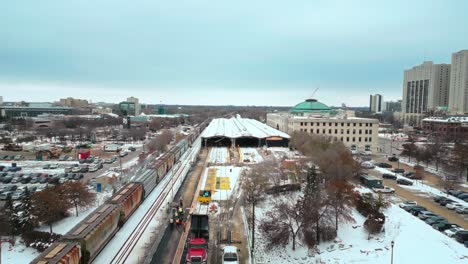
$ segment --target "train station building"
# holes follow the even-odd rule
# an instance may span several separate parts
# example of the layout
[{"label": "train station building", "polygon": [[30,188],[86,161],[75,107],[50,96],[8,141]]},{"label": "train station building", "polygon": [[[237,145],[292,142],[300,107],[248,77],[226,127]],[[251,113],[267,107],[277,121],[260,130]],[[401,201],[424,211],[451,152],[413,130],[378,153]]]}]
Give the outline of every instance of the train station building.
[{"label": "train station building", "polygon": [[202,146],[209,147],[213,146],[240,147],[259,147],[263,146],[272,147],[288,147],[290,136],[285,133],[253,119],[248,119],[237,116],[229,119],[221,118],[213,119],[201,135],[202,141]]}]

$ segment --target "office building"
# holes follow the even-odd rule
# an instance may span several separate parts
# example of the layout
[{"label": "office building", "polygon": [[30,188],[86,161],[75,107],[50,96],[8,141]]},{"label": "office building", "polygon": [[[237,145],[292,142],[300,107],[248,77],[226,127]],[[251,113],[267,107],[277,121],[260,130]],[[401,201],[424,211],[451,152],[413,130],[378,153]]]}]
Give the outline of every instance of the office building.
[{"label": "office building", "polygon": [[379,121],[375,119],[351,117],[344,113],[336,112],[326,105],[314,99],[308,99],[303,102],[296,105],[287,112],[267,113],[267,125],[284,132],[290,134],[296,131],[331,137],[335,140],[343,142],[343,144],[353,150],[362,151],[376,151],[378,144],[378,133]]},{"label": "office building", "polygon": [[382,107],[384,112],[401,112],[401,108],[402,100],[397,100],[399,101],[388,101],[384,102]]},{"label": "office building", "polygon": [[455,115],[462,114],[468,114],[468,50],[463,50],[452,54],[451,63],[450,90],[450,93],[448,105],[448,109],[450,113]]},{"label": "office building", "polygon": [[127,97],[127,102],[134,103],[134,108],[135,114],[133,115],[137,116],[140,115],[141,111],[141,107],[139,103],[139,99],[134,97],[129,97],[128,99]]},{"label": "office building", "polygon": [[374,94],[376,95],[370,95],[370,111],[373,113],[381,113],[383,109],[382,110],[382,105],[383,99],[382,95],[378,94]]},{"label": "office building", "polygon": [[449,64],[435,64],[431,61],[427,61],[422,64],[404,71],[403,93],[402,108],[404,123],[410,125],[420,125],[422,118],[428,113],[437,109],[437,107],[448,105],[449,98],[450,76],[451,73]]},{"label": "office building", "polygon": [[59,100],[58,104],[63,106],[74,107],[88,107],[89,105],[87,100],[80,99],[76,99],[71,97],[66,97],[68,98],[63,98]]}]

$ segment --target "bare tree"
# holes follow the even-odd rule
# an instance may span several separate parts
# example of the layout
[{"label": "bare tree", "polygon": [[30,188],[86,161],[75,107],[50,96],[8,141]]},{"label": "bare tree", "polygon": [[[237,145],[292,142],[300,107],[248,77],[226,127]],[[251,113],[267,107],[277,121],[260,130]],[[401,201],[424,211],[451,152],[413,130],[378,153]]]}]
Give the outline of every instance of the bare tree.
[{"label": "bare tree", "polygon": [[262,167],[254,166],[249,170],[244,172],[242,185],[245,201],[247,204],[251,205],[252,211],[252,216],[251,233],[252,239],[251,252],[252,258],[254,254],[255,242],[255,209],[256,205],[264,199],[265,192],[268,182],[261,169]]},{"label": "bare tree", "polygon": [[267,238],[269,242],[268,247],[271,248],[274,246],[279,245],[285,246],[290,241],[292,241],[292,249],[296,250],[296,241],[303,226],[305,224],[303,214],[302,206],[301,202],[288,199],[278,199],[271,210],[264,215],[269,219],[263,220],[260,225],[260,228],[262,232]]},{"label": "bare tree", "polygon": [[68,182],[62,185],[62,186],[65,190],[65,194],[67,199],[75,208],[75,212],[77,217],[78,215],[78,207],[85,207],[90,205],[94,202],[95,198],[95,194],[89,191],[89,189],[83,183],[79,182]]},{"label": "bare tree", "polygon": [[68,209],[70,209],[71,205],[68,200],[64,198],[63,190],[58,186],[53,186],[55,187],[50,187],[40,192],[34,193],[31,200],[33,210],[32,214],[36,216],[38,221],[49,225],[50,233],[53,232],[52,228],[52,224],[57,221],[65,217],[67,214]]}]

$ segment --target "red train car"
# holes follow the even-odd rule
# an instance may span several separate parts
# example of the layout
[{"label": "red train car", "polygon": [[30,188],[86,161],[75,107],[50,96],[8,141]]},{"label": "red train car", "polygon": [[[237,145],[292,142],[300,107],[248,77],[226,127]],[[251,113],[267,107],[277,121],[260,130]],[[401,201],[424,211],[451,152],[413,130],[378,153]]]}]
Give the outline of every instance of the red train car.
[{"label": "red train car", "polygon": [[38,257],[31,262],[33,264],[80,264],[81,256],[81,251],[79,243],[69,242],[60,242],[53,244],[48,248]]},{"label": "red train car", "polygon": [[142,183],[128,183],[116,193],[114,195],[110,201],[111,204],[115,204],[120,206],[122,215],[120,221],[121,226],[139,206],[142,201],[144,196],[144,191]]}]

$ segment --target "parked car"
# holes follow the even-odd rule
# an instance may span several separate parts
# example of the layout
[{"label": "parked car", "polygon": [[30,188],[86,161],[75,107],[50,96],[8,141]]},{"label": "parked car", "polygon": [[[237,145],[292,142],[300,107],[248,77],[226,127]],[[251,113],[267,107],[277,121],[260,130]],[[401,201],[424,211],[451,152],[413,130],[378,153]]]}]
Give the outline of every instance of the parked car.
[{"label": "parked car", "polygon": [[39,183],[44,184],[48,182],[48,178],[40,178],[39,181]]},{"label": "parked car", "polygon": [[56,164],[50,164],[49,169],[57,169],[59,167],[58,164],[54,163]]},{"label": "parked car", "polygon": [[128,152],[127,151],[123,151],[119,153],[119,155],[120,157],[124,157],[128,155]]},{"label": "parked car", "polygon": [[455,208],[455,210],[457,213],[464,214],[468,214],[468,207],[462,206]]},{"label": "parked car", "polygon": [[461,243],[466,243],[464,242],[468,241],[468,231],[464,230],[462,231],[458,231],[454,236],[457,241]]},{"label": "parked car", "polygon": [[463,191],[452,189],[450,189],[446,192],[451,195],[456,196],[463,193]]},{"label": "parked car", "polygon": [[24,156],[20,155],[16,155],[14,158],[15,161],[24,160]]},{"label": "parked car", "polygon": [[13,194],[13,192],[11,191],[5,191],[7,192],[2,192],[4,193],[0,194],[0,200],[5,200],[9,198],[7,197],[11,197]]},{"label": "parked car", "polygon": [[79,167],[73,167],[71,171],[71,172],[76,173],[81,171],[81,168]]},{"label": "parked car", "polygon": [[397,173],[403,173],[406,171],[404,169],[400,168],[393,168],[395,169],[391,170],[392,172]]},{"label": "parked car", "polygon": [[399,160],[396,156],[392,156],[388,158],[388,161],[393,162],[397,162]]},{"label": "parked car", "polygon": [[397,179],[396,183],[402,185],[406,185],[410,186],[413,185],[413,182],[409,180],[402,178]]},{"label": "parked car", "polygon": [[372,188],[373,191],[377,193],[395,193],[395,190],[392,188],[384,186],[383,188]]},{"label": "parked car", "polygon": [[430,217],[438,216],[438,215],[432,212],[428,211],[421,211],[420,213],[419,211],[418,218],[421,218],[419,219],[424,220]]},{"label": "parked car", "polygon": [[407,201],[402,203],[401,204],[400,202],[399,207],[404,209],[405,208],[409,206],[416,206],[417,204],[417,202],[413,201]]},{"label": "parked car", "polygon": [[77,174],[72,178],[75,180],[79,180],[83,178],[85,176],[82,174]]},{"label": "parked car", "polygon": [[43,169],[49,169],[50,167],[50,165],[49,164],[45,164],[42,168]]},{"label": "parked car", "polygon": [[410,209],[410,211],[409,212],[415,216],[418,216],[420,212],[428,210],[426,208],[422,207],[418,207]]},{"label": "parked car", "polygon": [[446,197],[442,196],[435,196],[434,195],[433,200],[438,203],[441,201],[439,200],[446,199]]},{"label": "parked car", "polygon": [[136,148],[132,146],[131,145],[128,149],[128,150],[133,152],[136,151]]},{"label": "parked car", "polygon": [[434,216],[436,217],[430,217],[424,220],[424,222],[432,226],[433,224],[441,222],[446,222],[448,221],[444,218],[439,216]]},{"label": "parked car", "polygon": [[452,203],[450,203],[446,204],[446,208],[450,210],[453,210],[458,207],[461,207],[462,205],[458,203],[454,202]]},{"label": "parked car", "polygon": [[419,205],[409,205],[402,208],[405,209],[403,210],[410,212],[411,209],[416,208],[423,208],[424,211],[425,209],[425,208]]},{"label": "parked car", "polygon": [[18,192],[18,191],[14,193],[13,193],[11,197],[12,200],[19,200],[25,197],[25,194],[22,192]]},{"label": "parked car", "polygon": [[450,237],[454,237],[457,232],[459,231],[463,231],[464,229],[460,227],[452,227],[452,228],[445,230],[444,233],[445,234]]},{"label": "parked car", "polygon": [[385,174],[382,174],[382,178],[386,179],[390,179],[395,180],[397,179],[397,176],[392,174],[387,173],[383,173]]},{"label": "parked car", "polygon": [[392,165],[384,162],[377,162],[379,163],[375,163],[375,166],[382,168],[392,168]]},{"label": "parked car", "polygon": [[238,251],[237,247],[233,246],[225,246],[223,250],[223,254],[222,261],[223,264],[237,264],[239,263],[238,256]]},{"label": "parked car", "polygon": [[433,224],[432,227],[437,230],[442,232],[446,230],[451,228],[458,227],[457,225],[451,223],[445,222],[441,222],[439,223]]},{"label": "parked car", "polygon": [[98,166],[95,164],[93,164],[89,166],[88,171],[91,172],[96,172],[98,170]]},{"label": "parked car", "polygon": [[26,184],[30,182],[32,178],[29,176],[21,178],[21,183]]},{"label": "parked car", "polygon": [[447,199],[441,199],[439,202],[439,203],[441,206],[445,206],[450,203],[454,203],[456,202],[450,199],[446,198]]}]

